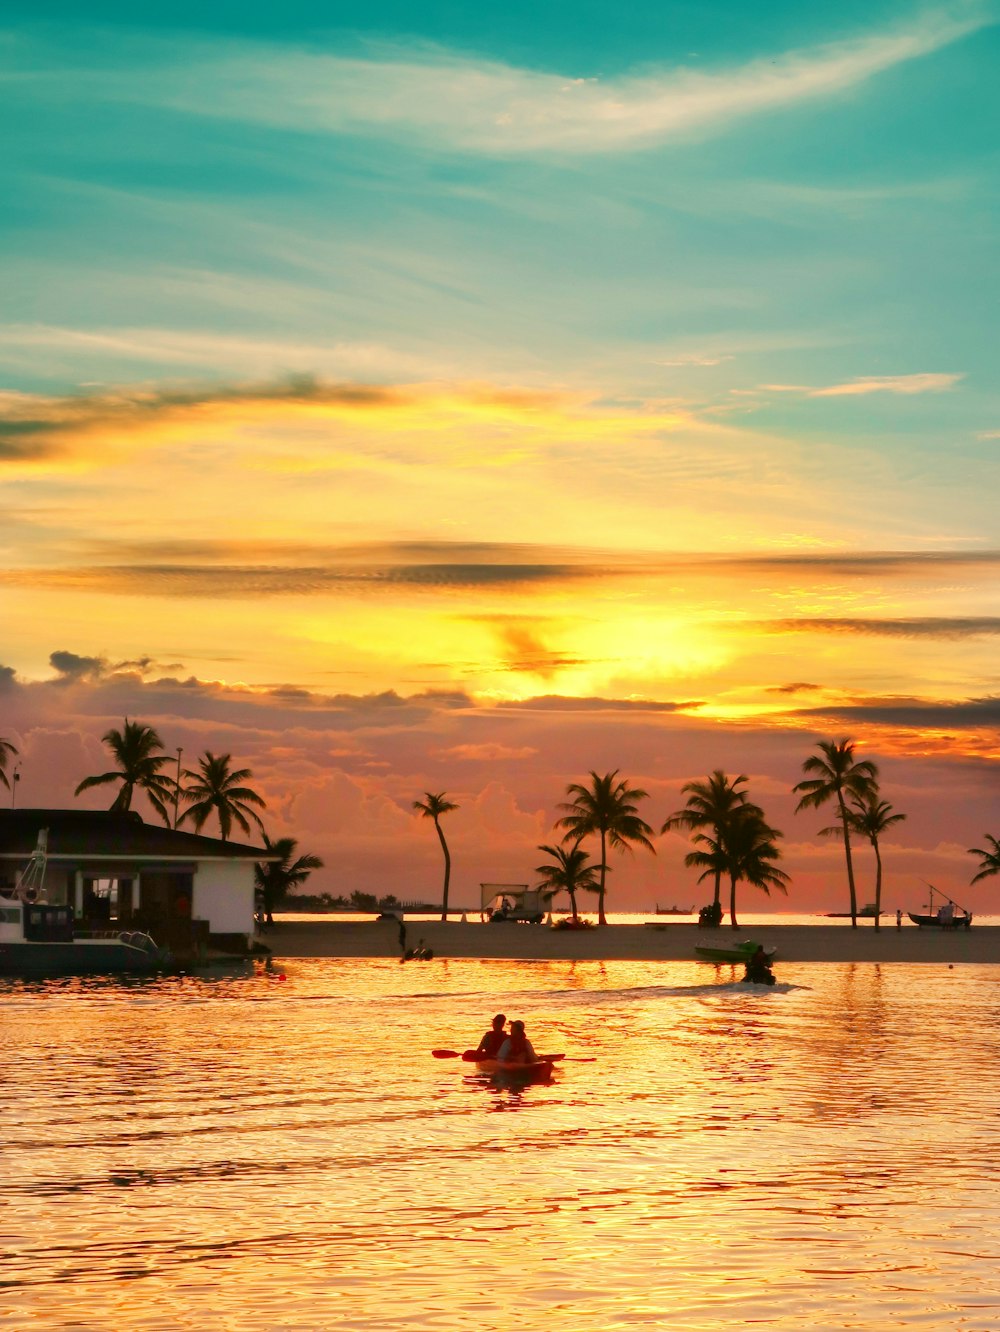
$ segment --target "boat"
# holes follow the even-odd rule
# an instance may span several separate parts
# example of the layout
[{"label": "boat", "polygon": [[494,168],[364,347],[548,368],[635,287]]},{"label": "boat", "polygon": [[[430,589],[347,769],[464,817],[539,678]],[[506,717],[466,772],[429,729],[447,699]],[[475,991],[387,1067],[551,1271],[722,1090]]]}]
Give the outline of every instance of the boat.
[{"label": "boat", "polygon": [[150,973],[167,969],[173,964],[169,952],[157,945],[150,935],[141,931],[84,931],[76,929],[71,904],[50,904],[41,900],[47,857],[48,829],[39,830],[36,848],[13,889],[0,890],[0,977],[38,978],[70,975]]},{"label": "boat", "polygon": [[[922,913],[907,912],[909,919],[918,926],[944,929],[971,928],[972,914],[968,909],[961,907],[945,894],[928,883],[927,885],[930,891],[927,911]],[[934,902],[935,895],[944,899],[942,905],[935,909]]]},{"label": "boat", "polygon": [[654,914],[659,915],[669,915],[682,916],[695,914],[697,908],[693,906],[690,908],[682,908],[676,905],[669,907],[661,907],[656,903]]},{"label": "boat", "polygon": [[[694,952],[699,959],[707,961],[738,964],[745,964],[760,946],[758,942],[751,940],[746,940],[741,943],[727,946],[696,946]],[[776,953],[776,948],[764,949],[764,956],[769,960],[773,959]]]},{"label": "boat", "polygon": [[554,1062],[550,1059],[541,1059],[528,1063],[521,1063],[492,1059],[488,1060],[476,1060],[475,1065],[477,1072],[488,1076],[525,1082],[543,1082],[550,1080],[554,1067]]},{"label": "boat", "polygon": [[[855,914],[857,918],[874,918],[880,914],[874,903],[866,903],[862,908],[858,909]],[[823,914],[825,918],[835,918],[852,919],[851,912],[828,912]]]}]

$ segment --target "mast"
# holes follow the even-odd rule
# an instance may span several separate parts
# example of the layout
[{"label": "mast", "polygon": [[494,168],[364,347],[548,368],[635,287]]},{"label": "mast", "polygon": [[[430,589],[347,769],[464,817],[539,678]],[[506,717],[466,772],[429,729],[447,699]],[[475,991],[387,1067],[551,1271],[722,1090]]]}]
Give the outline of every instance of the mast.
[{"label": "mast", "polygon": [[43,888],[47,859],[48,828],[39,830],[36,845],[28,862],[18,879],[10,895],[16,900],[24,902],[34,902]]}]

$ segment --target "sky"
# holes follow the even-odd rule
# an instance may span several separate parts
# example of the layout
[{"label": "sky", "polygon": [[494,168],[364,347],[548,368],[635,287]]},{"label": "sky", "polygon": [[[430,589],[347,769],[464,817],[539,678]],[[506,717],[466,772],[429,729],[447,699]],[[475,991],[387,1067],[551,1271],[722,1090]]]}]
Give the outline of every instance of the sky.
[{"label": "sky", "polygon": [[[658,835],[685,785],[717,768],[748,775],[750,792],[782,834],[791,910],[845,908],[844,872],[823,811],[797,814],[791,790],[817,740],[850,736],[880,768],[883,796],[908,816],[884,843],[887,903],[917,908],[930,881],[979,911],[995,905],[967,850],[998,829],[1000,754],[997,308],[998,8],[993,4],[843,3],[834,10],[773,2],[509,4],[497,11],[450,2],[209,6],[8,0],[0,46],[0,734],[18,747],[20,806],[69,806],[78,781],[109,766],[100,737],[127,716],[156,726],[168,754],[230,753],[267,801],[266,828],[327,860],[310,888],[434,898],[442,872],[435,830],[411,808],[424,792],[448,792],[454,901],[475,904],[480,881],[532,882],[568,784],[614,769],[643,790],[658,854],[615,857],[608,904],[623,910],[699,900],[680,834]],[[860,851],[859,898],[871,898],[871,857]]]}]

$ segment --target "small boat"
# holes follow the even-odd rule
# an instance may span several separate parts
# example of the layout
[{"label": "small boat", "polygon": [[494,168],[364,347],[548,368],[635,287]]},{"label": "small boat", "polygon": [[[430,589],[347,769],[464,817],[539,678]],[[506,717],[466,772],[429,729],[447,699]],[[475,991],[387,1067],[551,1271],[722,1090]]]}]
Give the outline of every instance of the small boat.
[{"label": "small boat", "polygon": [[31,978],[100,974],[147,973],[168,969],[173,963],[169,951],[159,947],[149,935],[140,931],[80,931],[75,928],[72,905],[46,903],[38,900],[45,873],[47,854],[47,830],[41,830],[31,859],[12,890],[0,893],[0,976]]},{"label": "small boat", "polygon": [[[857,918],[875,918],[879,913],[874,903],[866,903],[863,907],[857,910],[856,914]],[[824,918],[834,918],[851,919],[851,913],[849,912],[830,912],[824,913]]]},{"label": "small boat", "polygon": [[[757,941],[747,940],[738,944],[727,946],[695,946],[695,955],[701,960],[737,964],[745,964],[760,946]],[[764,949],[764,954],[769,960],[775,958],[776,948]]]},{"label": "small boat", "polygon": [[679,916],[692,915],[698,910],[694,907],[688,908],[683,908],[675,905],[670,907],[661,907],[656,903],[654,915],[674,915]]},{"label": "small boat", "polygon": [[[972,914],[968,909],[960,907],[951,899],[928,883],[930,892],[927,911],[923,913],[907,912],[909,919],[917,926],[946,929],[971,928]],[[935,909],[934,901],[935,895],[944,898],[943,904]]]},{"label": "small boat", "polygon": [[554,1062],[550,1059],[541,1059],[528,1063],[521,1063],[492,1059],[475,1061],[476,1071],[488,1076],[524,1082],[543,1082],[550,1080],[554,1067]]}]

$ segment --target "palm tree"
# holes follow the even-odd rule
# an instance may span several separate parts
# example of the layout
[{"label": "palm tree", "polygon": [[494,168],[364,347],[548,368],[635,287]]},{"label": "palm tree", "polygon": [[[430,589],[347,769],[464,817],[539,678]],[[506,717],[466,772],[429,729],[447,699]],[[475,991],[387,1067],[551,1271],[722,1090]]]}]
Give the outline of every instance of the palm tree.
[{"label": "palm tree", "polygon": [[255,884],[262,894],[266,923],[273,924],[273,908],[283,900],[291,889],[305,882],[312,871],[323,867],[324,863],[320,857],[308,854],[295,857],[298,841],[290,837],[277,838],[273,843],[265,832],[263,838],[265,850],[281,858],[277,861],[257,863],[255,867]]},{"label": "palm tree", "polygon": [[857,900],[849,835],[850,821],[845,795],[864,801],[876,787],[878,771],[874,762],[854,759],[855,742],[846,738],[839,741],[822,741],[817,744],[822,754],[809,756],[803,763],[803,772],[815,774],[795,785],[793,791],[802,794],[795,812],[807,808],[817,808],[833,798],[837,802],[843,839],[849,887],[852,928],[857,928]]},{"label": "palm tree", "polygon": [[0,781],[8,790],[12,789],[6,771],[6,762],[8,757],[17,756],[19,751],[12,743],[3,738],[0,738]]},{"label": "palm tree", "polygon": [[179,817],[178,826],[189,819],[194,823],[196,831],[200,831],[213,812],[217,814],[222,841],[228,840],[234,820],[247,836],[251,834],[250,819],[263,831],[262,820],[251,806],[266,808],[266,802],[251,787],[240,785],[252,777],[252,771],[246,768],[233,771],[230,767],[231,754],[217,755],[207,751],[199,761],[199,771],[184,770],[183,776],[191,781],[181,792],[184,798],[192,802]]},{"label": "palm tree", "polygon": [[[852,797],[851,803],[852,807],[848,812],[848,820],[851,830],[861,836],[867,837],[874,850],[876,862],[875,907],[874,927],[877,932],[880,928],[881,895],[883,870],[878,838],[890,827],[906,819],[905,813],[893,812],[890,802],[881,799],[877,787],[873,785],[864,798]],[[821,830],[821,834],[828,836],[838,835],[841,831],[838,825]]]},{"label": "palm tree", "polygon": [[413,801],[413,808],[421,813],[423,817],[432,819],[440,842],[444,858],[444,873],[441,920],[445,922],[448,918],[448,905],[451,863],[450,853],[440,823],[441,816],[458,808],[458,805],[447,800],[444,792],[435,794],[425,791],[425,801]]},{"label": "palm tree", "polygon": [[539,886],[550,900],[559,892],[564,891],[569,895],[573,923],[578,921],[576,893],[582,890],[599,892],[599,883],[595,880],[598,870],[598,865],[586,863],[590,860],[589,852],[582,850],[578,842],[569,847],[540,844],[538,849],[553,859],[550,863],[538,866],[535,870],[542,880]]},{"label": "palm tree", "polygon": [[[689,797],[685,807],[669,816],[661,828],[662,833],[681,828],[694,832],[712,831],[715,841],[719,841],[728,822],[734,813],[742,809],[759,808],[748,804],[746,791],[738,789],[750,779],[743,774],[730,778],[721,770],[716,769],[705,781],[688,781],[680,790]],[[714,895],[713,904],[717,909],[720,903],[722,866],[717,864],[714,876]],[[686,859],[685,864],[691,866],[705,863],[698,860],[690,861]]]},{"label": "palm tree", "polygon": [[689,853],[686,863],[706,865],[702,878],[719,872],[720,868],[730,877],[730,919],[733,930],[739,928],[736,913],[736,890],[738,881],[745,880],[768,894],[772,886],[785,893],[790,876],[774,864],[782,856],[776,841],[782,834],[768,824],[759,808],[750,804],[735,809],[718,841],[706,834],[698,834],[694,840],[709,848],[705,851]]},{"label": "palm tree", "polygon": [[175,782],[159,770],[170,761],[168,756],[154,753],[164,746],[158,732],[151,726],[129,721],[126,716],[122,730],[111,729],[101,737],[119,766],[116,770],[85,778],[75,789],[75,796],[96,786],[119,782],[121,786],[110,809],[117,812],[129,811],[136,787],[144,791],[153,807],[168,827],[172,823],[168,807],[174,799]]},{"label": "palm tree", "polygon": [[985,839],[992,849],[988,850],[977,848],[970,848],[969,853],[980,857],[982,862],[976,875],[972,878],[971,883],[977,882],[985,878],[1000,874],[1000,841],[995,837],[989,834],[984,834]]},{"label": "palm tree", "polygon": [[598,918],[601,925],[606,925],[605,902],[608,845],[616,849],[631,850],[630,842],[644,846],[656,854],[650,837],[654,830],[637,814],[637,801],[648,797],[648,792],[630,787],[625,779],[618,780],[618,769],[599,777],[592,769],[589,786],[575,782],[567,786],[567,795],[574,797],[570,803],[563,803],[558,807],[568,812],[554,826],[567,829],[563,842],[578,842],[584,835],[599,834],[601,851]]}]

